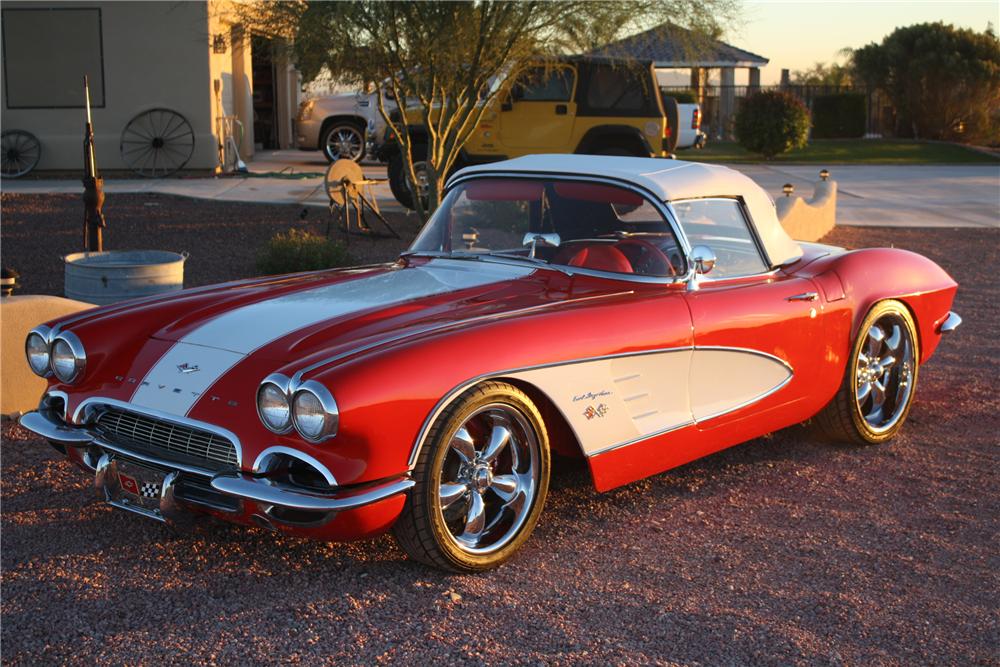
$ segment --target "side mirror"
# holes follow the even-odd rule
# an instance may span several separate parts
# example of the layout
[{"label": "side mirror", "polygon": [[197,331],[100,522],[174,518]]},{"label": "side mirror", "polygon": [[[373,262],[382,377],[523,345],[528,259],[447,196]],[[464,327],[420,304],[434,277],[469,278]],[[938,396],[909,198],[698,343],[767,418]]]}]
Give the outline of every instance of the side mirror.
[{"label": "side mirror", "polygon": [[702,275],[707,274],[714,268],[717,258],[714,252],[710,247],[703,245],[695,245],[692,249],[690,258],[695,270],[695,274]]}]

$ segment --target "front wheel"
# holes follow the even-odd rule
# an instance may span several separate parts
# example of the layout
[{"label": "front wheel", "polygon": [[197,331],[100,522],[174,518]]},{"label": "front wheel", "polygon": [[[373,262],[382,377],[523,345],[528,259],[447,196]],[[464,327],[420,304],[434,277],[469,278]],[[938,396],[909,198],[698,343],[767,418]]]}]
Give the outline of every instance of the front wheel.
[{"label": "front wheel", "polygon": [[[394,196],[399,203],[410,210],[416,209],[413,191],[406,177],[404,159],[401,153],[397,152],[390,157],[387,170],[390,188]],[[427,171],[427,163],[423,160],[414,160],[414,170],[417,180],[417,188],[423,197],[426,205],[429,181]],[[426,147],[418,145],[413,148],[413,155],[426,155]]]},{"label": "front wheel", "polygon": [[918,376],[918,347],[916,331],[911,314],[901,302],[891,300],[878,303],[868,313],[861,325],[841,387],[835,397],[815,419],[825,434],[836,440],[865,445],[885,442],[895,437],[903,425],[911,407]]},{"label": "front wheel", "polygon": [[396,539],[412,558],[453,572],[475,572],[494,568],[510,558],[529,537],[543,508],[549,482],[550,456],[547,435],[541,416],[529,397],[514,386],[499,382],[486,382],[464,393],[439,416],[430,430],[418,457],[413,473],[415,485],[394,528]]},{"label": "front wheel", "polygon": [[345,121],[331,124],[322,134],[320,141],[323,152],[327,160],[332,163],[340,159],[349,159],[359,163],[365,154],[365,137],[364,130],[354,123]]}]

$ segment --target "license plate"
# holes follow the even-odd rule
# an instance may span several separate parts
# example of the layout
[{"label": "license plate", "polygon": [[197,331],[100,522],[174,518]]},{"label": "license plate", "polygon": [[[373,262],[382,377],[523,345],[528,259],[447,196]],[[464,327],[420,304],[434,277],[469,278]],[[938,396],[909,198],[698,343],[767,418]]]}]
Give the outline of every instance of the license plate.
[{"label": "license plate", "polygon": [[115,467],[116,481],[120,491],[119,501],[125,504],[134,504],[148,510],[158,510],[165,475],[160,471],[117,459]]}]

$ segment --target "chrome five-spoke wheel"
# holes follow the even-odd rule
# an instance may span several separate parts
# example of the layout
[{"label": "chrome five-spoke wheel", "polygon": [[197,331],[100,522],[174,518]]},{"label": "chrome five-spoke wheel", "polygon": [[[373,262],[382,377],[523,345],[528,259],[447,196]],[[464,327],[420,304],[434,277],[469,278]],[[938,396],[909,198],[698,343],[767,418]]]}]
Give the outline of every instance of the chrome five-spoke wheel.
[{"label": "chrome five-spoke wheel", "polygon": [[881,433],[890,429],[898,422],[909,402],[913,386],[914,356],[913,342],[906,322],[892,314],[883,317],[870,326],[865,335],[865,341],[858,353],[855,377],[855,397],[857,408],[873,432]]},{"label": "chrome five-spoke wheel", "polygon": [[527,395],[514,386],[499,382],[485,382],[460,396],[436,419],[422,445],[413,473],[416,484],[394,529],[397,539],[410,555],[425,562],[454,571],[477,571],[495,567],[512,555],[530,535],[541,511],[548,486],[550,459],[547,436],[540,414]]},{"label": "chrome five-spoke wheel", "polygon": [[525,417],[510,405],[494,404],[480,409],[470,416],[451,438],[448,454],[443,461],[438,492],[438,503],[442,517],[457,546],[470,553],[488,553],[500,549],[512,539],[523,524],[531,507],[537,490],[540,458],[538,440]]},{"label": "chrome five-spoke wheel", "polygon": [[919,348],[914,321],[907,307],[898,301],[886,300],[873,306],[860,325],[851,353],[844,380],[836,395],[816,417],[816,422],[825,433],[835,440],[860,444],[876,444],[892,439],[904,423],[911,405],[917,381],[919,366]]}]

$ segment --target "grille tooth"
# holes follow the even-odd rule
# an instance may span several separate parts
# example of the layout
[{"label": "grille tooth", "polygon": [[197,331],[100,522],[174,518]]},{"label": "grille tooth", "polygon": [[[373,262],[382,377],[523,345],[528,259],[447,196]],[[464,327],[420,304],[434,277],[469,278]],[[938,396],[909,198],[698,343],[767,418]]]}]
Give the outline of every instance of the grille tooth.
[{"label": "grille tooth", "polygon": [[236,467],[237,461],[235,445],[228,439],[211,432],[116,408],[108,408],[98,416],[96,424],[102,435],[117,444],[137,445],[163,452],[169,460],[171,453],[200,460],[212,468]]}]

